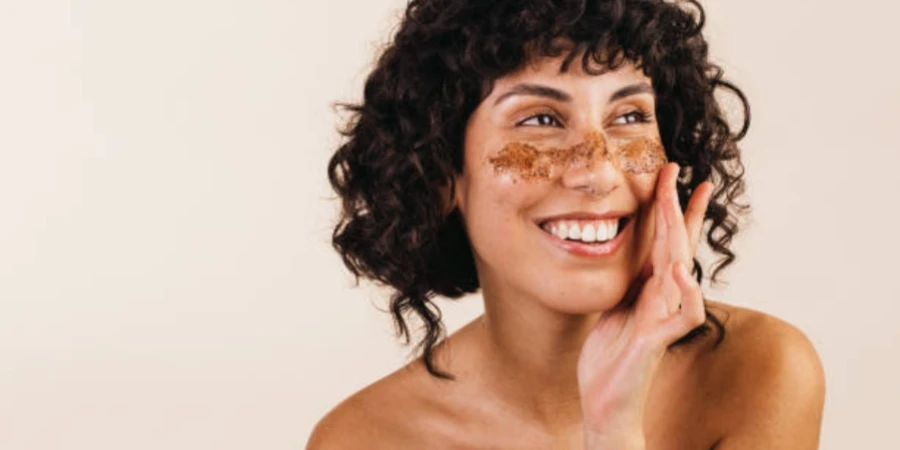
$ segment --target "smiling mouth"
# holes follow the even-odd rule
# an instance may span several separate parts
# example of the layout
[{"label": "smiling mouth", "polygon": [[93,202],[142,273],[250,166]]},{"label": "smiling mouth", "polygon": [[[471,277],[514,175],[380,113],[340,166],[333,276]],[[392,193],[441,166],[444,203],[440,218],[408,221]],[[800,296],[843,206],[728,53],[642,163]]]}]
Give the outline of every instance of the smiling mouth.
[{"label": "smiling mouth", "polygon": [[614,219],[571,220],[567,219],[557,220],[549,220],[541,223],[540,226],[544,231],[558,238],[563,240],[585,244],[601,245],[611,241],[621,234],[631,219],[628,215]]}]

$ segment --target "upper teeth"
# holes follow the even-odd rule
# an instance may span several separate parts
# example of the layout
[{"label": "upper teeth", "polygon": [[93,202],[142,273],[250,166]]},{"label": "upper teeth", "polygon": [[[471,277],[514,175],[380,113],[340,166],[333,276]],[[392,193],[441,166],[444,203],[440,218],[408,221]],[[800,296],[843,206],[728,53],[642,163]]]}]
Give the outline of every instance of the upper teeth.
[{"label": "upper teeth", "polygon": [[618,231],[619,219],[609,219],[605,220],[593,220],[585,221],[561,220],[548,222],[543,225],[544,229],[550,232],[561,239],[575,240],[585,242],[600,242],[609,240],[615,237]]}]

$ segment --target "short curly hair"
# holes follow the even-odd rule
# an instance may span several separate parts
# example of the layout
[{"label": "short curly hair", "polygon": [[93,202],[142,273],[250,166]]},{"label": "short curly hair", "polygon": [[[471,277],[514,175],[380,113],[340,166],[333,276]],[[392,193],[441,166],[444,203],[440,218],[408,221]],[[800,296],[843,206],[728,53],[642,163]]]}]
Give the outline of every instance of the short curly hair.
[{"label": "short curly hair", "polygon": [[[723,70],[708,59],[708,45],[701,33],[705,20],[704,10],[696,0],[411,0],[395,33],[366,80],[362,103],[339,104],[351,115],[340,131],[344,139],[328,163],[328,174],[331,185],[342,201],[342,214],[333,232],[332,243],[358,282],[361,275],[393,289],[389,307],[398,335],[410,343],[409,315],[418,316],[425,328],[417,347],[430,374],[442,378],[454,378],[433,365],[434,347],[445,335],[440,310],[431,299],[436,295],[454,299],[480,289],[472,251],[459,210],[446,211],[448,185],[452,201],[454,179],[463,169],[463,141],[469,116],[491,91],[495,80],[519,69],[535,57],[567,55],[559,70],[563,73],[579,55],[583,69],[590,74],[591,59],[609,71],[629,61],[638,65],[653,83],[660,136],[669,160],[682,166],[677,188],[682,206],[701,182],[708,179],[716,185],[704,220],[711,222],[705,241],[720,255],[711,280],[736,258],[729,246],[738,229],[738,216],[750,206],[736,202],[745,189],[738,144],[749,128],[749,105],[742,91],[723,77]],[[719,87],[735,94],[743,106],[743,123],[735,133],[714,94]],[[711,323],[719,332],[717,344],[724,338],[724,325],[707,310],[707,321],[673,344],[677,346],[709,331]],[[701,264],[694,258],[694,273],[699,283],[703,279]],[[560,40],[570,43],[566,49],[559,45]]]}]

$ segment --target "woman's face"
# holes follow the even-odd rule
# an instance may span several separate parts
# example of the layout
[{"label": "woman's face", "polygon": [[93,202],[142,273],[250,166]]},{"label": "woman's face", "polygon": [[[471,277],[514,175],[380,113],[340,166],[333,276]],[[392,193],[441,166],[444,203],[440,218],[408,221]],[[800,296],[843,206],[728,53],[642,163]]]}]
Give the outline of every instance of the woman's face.
[{"label": "woman's face", "polygon": [[654,224],[652,203],[658,172],[666,162],[655,119],[655,101],[650,79],[632,64],[598,76],[584,73],[577,57],[566,73],[558,73],[562,57],[541,59],[519,71],[497,80],[490,95],[475,109],[467,125],[463,172],[457,181],[457,205],[464,218],[475,255],[480,281],[485,290],[501,291],[511,296],[532,298],[555,310],[571,313],[586,313],[609,309],[621,300],[649,254]]}]

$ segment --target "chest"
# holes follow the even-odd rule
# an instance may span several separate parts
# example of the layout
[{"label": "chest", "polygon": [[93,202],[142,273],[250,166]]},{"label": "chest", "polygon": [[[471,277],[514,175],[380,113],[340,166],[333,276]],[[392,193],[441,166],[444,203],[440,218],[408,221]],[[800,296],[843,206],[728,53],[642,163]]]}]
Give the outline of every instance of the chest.
[{"label": "chest", "polygon": [[[393,448],[424,448],[446,450],[504,449],[529,450],[584,450],[584,437],[580,426],[573,426],[569,432],[550,434],[517,419],[518,413],[500,410],[484,401],[487,395],[465,395],[452,408],[404,408],[406,411],[418,410],[422,413],[404,418],[404,442],[395,442]],[[721,427],[715,420],[717,399],[722,389],[691,361],[672,358],[662,367],[652,386],[647,402],[644,427],[648,450],[709,450],[720,437]]]},{"label": "chest", "polygon": [[[433,419],[423,422],[406,433],[402,443],[397,441],[389,448],[425,448],[439,450],[584,450],[583,431],[576,426],[569,433],[551,437],[531,427],[503,420],[494,420],[487,415],[476,420],[459,419],[454,421]],[[682,388],[667,392],[667,395],[657,395],[648,400],[648,412],[645,418],[645,433],[648,450],[709,450],[718,438],[716,423],[708,417],[708,408]]]}]

